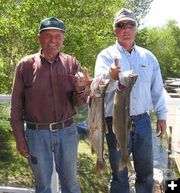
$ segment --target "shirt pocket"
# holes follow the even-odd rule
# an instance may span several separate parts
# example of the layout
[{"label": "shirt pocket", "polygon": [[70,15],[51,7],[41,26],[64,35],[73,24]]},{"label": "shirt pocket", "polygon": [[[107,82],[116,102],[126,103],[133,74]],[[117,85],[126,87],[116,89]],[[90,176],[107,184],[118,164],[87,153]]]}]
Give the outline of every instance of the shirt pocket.
[{"label": "shirt pocket", "polygon": [[27,89],[31,88],[33,84],[33,81],[36,75],[36,72],[33,66],[28,66],[30,67],[25,67],[23,73],[24,88]]},{"label": "shirt pocket", "polygon": [[151,68],[148,64],[140,64],[139,67],[138,77],[142,82],[146,83],[150,83],[151,81],[152,76],[152,72],[153,72]]},{"label": "shirt pocket", "polygon": [[27,74],[23,77],[24,81],[24,88],[26,89],[30,89],[31,88],[33,84],[33,80],[34,78],[32,73],[28,73],[30,74]]}]

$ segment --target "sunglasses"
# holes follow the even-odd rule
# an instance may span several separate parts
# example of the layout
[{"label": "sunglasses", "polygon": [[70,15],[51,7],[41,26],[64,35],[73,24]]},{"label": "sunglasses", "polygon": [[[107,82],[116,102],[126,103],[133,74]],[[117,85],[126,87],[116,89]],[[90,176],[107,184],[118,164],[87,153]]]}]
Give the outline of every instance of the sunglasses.
[{"label": "sunglasses", "polygon": [[118,23],[114,26],[121,29],[132,29],[137,25],[134,23]]}]

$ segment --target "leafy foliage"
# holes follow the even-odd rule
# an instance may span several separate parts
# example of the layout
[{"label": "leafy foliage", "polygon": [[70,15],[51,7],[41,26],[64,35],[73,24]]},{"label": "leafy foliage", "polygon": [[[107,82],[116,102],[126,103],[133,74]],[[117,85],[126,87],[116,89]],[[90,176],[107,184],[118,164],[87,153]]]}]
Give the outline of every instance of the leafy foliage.
[{"label": "leafy foliage", "polygon": [[0,136],[0,142],[1,140],[0,147],[0,161],[4,161],[5,160],[8,166],[9,161],[11,161],[12,157],[11,143],[10,142],[12,139],[12,137],[8,120],[7,119],[8,110],[10,110],[6,107],[8,107],[8,104],[0,104],[0,116],[1,114],[0,121],[0,131],[1,129]]},{"label": "leafy foliage", "polygon": [[140,45],[152,51],[156,56],[160,64],[163,76],[164,80],[165,79],[170,76],[171,77],[179,77],[180,71],[179,65],[180,63],[180,47],[179,49],[180,42],[180,38],[179,33],[180,35],[180,29],[175,21],[171,20],[168,23],[161,28],[156,27],[147,29],[148,28],[146,28],[139,30],[136,41]]},{"label": "leafy foliage", "polygon": [[9,116],[9,107],[10,109],[9,103],[2,103],[4,104],[0,104],[0,131],[1,129],[0,136],[0,142],[1,140],[0,147],[0,183],[1,185],[14,186],[26,186],[32,184],[32,180],[31,173],[30,169],[27,166],[27,162],[21,157],[17,153],[12,133],[10,129],[10,126],[8,118]]},{"label": "leafy foliage", "polygon": [[103,173],[98,176],[95,175],[95,171],[94,170],[95,166],[95,162],[93,159],[93,157],[85,153],[81,154],[79,154],[78,170],[80,185],[82,188],[82,193],[90,193],[94,192],[101,193],[108,193],[109,173],[110,172]]},{"label": "leafy foliage", "polygon": [[126,7],[128,7],[134,12],[137,19],[138,24],[145,16],[146,16],[149,11],[150,8],[150,4],[154,1],[152,0],[145,0],[147,1],[141,0],[125,0],[127,1],[125,3]]},{"label": "leafy foliage", "polygon": [[22,57],[37,52],[39,48],[39,46],[36,40],[36,36],[38,32],[39,21],[44,18],[52,16],[64,19],[65,25],[65,39],[63,51],[72,55],[76,56],[81,63],[83,67],[87,67],[90,71],[90,74],[93,75],[94,66],[96,57],[100,50],[115,42],[114,35],[112,29],[112,21],[115,12],[126,3],[126,5],[136,11],[136,15],[140,18],[142,15],[144,16],[149,5],[150,0],[141,1],[141,0],[132,1],[118,0],[110,0],[112,1],[104,0],[100,1],[92,0],[66,0],[62,1],[56,0],[41,0],[37,1],[33,0],[0,0],[0,26],[1,24],[0,33],[0,75],[1,79],[0,86],[0,93],[10,93],[12,84],[13,76],[15,66]]}]

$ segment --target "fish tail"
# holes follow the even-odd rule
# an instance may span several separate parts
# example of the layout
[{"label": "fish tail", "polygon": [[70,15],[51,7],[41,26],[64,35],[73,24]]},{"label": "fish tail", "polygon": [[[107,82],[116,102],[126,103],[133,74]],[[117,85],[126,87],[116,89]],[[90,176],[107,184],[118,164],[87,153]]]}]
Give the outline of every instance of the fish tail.
[{"label": "fish tail", "polygon": [[95,151],[93,147],[91,147],[91,154],[95,154]]},{"label": "fish tail", "polygon": [[121,171],[126,167],[126,163],[125,160],[122,159],[120,162],[119,167],[119,171]]},{"label": "fish tail", "polygon": [[118,152],[121,148],[120,144],[117,142],[116,147],[116,148]]},{"label": "fish tail", "polygon": [[131,162],[129,158],[128,159],[126,165],[126,167],[129,169],[127,170],[132,172],[133,171],[133,167]]},{"label": "fish tail", "polygon": [[96,163],[96,167],[95,171],[96,175],[99,175],[101,172],[106,170],[107,168],[105,160],[103,158],[103,161],[98,161],[98,159]]},{"label": "fish tail", "polygon": [[127,160],[122,159],[120,162],[119,167],[119,171],[122,171],[126,166],[129,171],[133,171],[133,167],[129,158],[127,158]]}]

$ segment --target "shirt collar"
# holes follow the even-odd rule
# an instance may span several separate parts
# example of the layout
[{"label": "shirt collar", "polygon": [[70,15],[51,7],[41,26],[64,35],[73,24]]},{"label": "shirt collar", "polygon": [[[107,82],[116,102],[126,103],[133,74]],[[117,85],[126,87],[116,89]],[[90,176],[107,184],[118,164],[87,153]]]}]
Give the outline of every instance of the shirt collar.
[{"label": "shirt collar", "polygon": [[59,59],[60,55],[60,53],[58,53],[54,62],[50,61],[45,58],[44,57],[42,54],[42,49],[40,49],[39,53],[40,57],[48,63],[50,64],[54,63]]},{"label": "shirt collar", "polygon": [[[123,46],[119,44],[119,43],[116,39],[116,45],[118,49],[122,52],[127,51],[124,47],[123,49]],[[136,50],[136,43],[134,41],[133,47],[132,45],[131,51]]]}]

